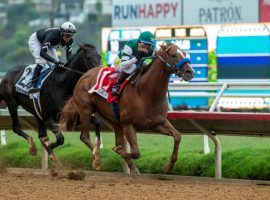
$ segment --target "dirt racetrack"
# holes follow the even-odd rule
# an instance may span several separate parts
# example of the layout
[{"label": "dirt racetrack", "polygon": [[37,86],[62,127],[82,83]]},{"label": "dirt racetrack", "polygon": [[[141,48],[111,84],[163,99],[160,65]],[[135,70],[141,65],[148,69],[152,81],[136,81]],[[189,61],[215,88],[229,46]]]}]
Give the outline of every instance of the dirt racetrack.
[{"label": "dirt racetrack", "polygon": [[269,182],[257,182],[236,180],[218,180],[207,178],[202,178],[166,176],[157,175],[153,176],[145,175],[134,177],[116,173],[105,173],[101,172],[97,173],[88,172],[83,180],[72,180],[62,177],[54,178],[47,174],[23,172],[14,172],[0,173],[0,200],[23,199],[27,200],[32,199],[64,199],[81,200],[86,199],[97,200],[101,199],[122,200],[130,200],[139,199],[137,200],[151,199],[155,200],[162,199],[186,199],[190,200],[221,199],[228,199],[232,200],[237,199],[249,200],[260,199],[265,200],[270,198],[270,189]]}]

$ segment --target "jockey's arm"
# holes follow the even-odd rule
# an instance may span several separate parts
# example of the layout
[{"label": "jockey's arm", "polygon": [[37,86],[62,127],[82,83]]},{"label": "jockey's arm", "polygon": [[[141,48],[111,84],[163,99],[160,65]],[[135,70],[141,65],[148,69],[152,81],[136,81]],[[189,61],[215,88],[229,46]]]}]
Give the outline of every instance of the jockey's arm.
[{"label": "jockey's arm", "polygon": [[129,60],[127,60],[121,59],[121,63],[120,66],[121,68],[125,68],[134,64],[137,62],[137,58],[135,57],[134,57]]},{"label": "jockey's arm", "polygon": [[40,52],[40,56],[46,60],[48,61],[56,64],[57,62],[57,60],[56,60],[47,54],[47,51],[50,45],[48,43],[44,43],[41,48]]},{"label": "jockey's arm", "polygon": [[66,58],[67,62],[71,60],[73,56],[72,53],[72,47],[73,39],[71,39],[69,43],[66,47]]},{"label": "jockey's arm", "polygon": [[128,68],[135,64],[138,60],[136,57],[134,57],[132,48],[127,44],[126,44],[121,52],[122,53],[118,56],[121,58],[121,62],[120,63],[117,67],[121,71],[124,69]]}]

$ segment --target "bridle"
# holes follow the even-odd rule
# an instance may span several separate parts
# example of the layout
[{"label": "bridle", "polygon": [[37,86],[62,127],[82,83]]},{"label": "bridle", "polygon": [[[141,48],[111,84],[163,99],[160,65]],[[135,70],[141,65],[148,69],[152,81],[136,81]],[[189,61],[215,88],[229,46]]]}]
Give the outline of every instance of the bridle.
[{"label": "bridle", "polygon": [[190,59],[186,58],[183,56],[184,58],[179,61],[178,63],[174,63],[171,58],[168,54],[168,50],[169,52],[170,48],[175,47],[181,51],[182,53],[182,50],[176,45],[172,45],[168,47],[164,50],[162,47],[162,49],[165,53],[166,58],[163,58],[160,54],[159,56],[158,52],[155,53],[157,57],[158,58],[165,63],[168,68],[169,73],[178,73],[179,70],[187,63],[191,64],[190,63]]}]

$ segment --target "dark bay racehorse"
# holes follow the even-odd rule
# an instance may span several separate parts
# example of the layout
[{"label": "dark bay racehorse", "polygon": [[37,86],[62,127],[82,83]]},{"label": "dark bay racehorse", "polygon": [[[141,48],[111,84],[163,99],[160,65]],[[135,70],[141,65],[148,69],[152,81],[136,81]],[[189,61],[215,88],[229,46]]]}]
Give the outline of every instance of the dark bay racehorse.
[{"label": "dark bay racehorse", "polygon": [[[148,68],[139,81],[137,88],[128,83],[122,92],[119,98],[120,116],[120,122],[117,121],[114,115],[110,104],[102,97],[95,93],[88,93],[88,91],[96,82],[97,76],[101,68],[97,67],[90,70],[80,78],[74,90],[73,96],[64,106],[60,119],[60,124],[61,128],[72,129],[76,120],[76,116],[80,117],[82,127],[81,134],[86,136],[89,131],[89,122],[91,114],[95,113],[99,116],[114,130],[116,138],[116,146],[113,150],[117,153],[126,161],[132,173],[140,173],[132,160],[138,158],[140,154],[137,141],[136,131],[150,130],[174,137],[174,146],[170,161],[165,170],[167,173],[171,173],[177,159],[179,146],[181,138],[180,134],[171,124],[166,118],[168,107],[166,94],[168,89],[168,84],[171,73],[174,73],[185,80],[189,80],[193,78],[194,71],[190,64],[189,59],[185,58],[185,55],[181,49],[175,45],[170,43],[165,45],[160,45],[160,49],[156,51],[156,57],[148,66]],[[124,135],[130,145],[131,149],[131,153],[126,152],[124,148]]]},{"label": "dark bay racehorse", "polygon": [[[75,86],[80,77],[88,70],[100,64],[100,59],[101,57],[94,46],[90,44],[83,44],[85,45],[80,45],[80,47],[70,62],[66,64],[66,69],[59,68],[55,68],[49,77],[45,81],[40,92],[40,101],[43,121],[39,118],[35,111],[32,100],[27,96],[19,93],[15,91],[15,85],[25,69],[26,65],[22,65],[14,67],[7,72],[0,85],[0,102],[2,98],[5,101],[9,110],[12,120],[14,132],[26,139],[29,145],[29,153],[36,156],[36,147],[31,136],[30,136],[22,130],[18,117],[18,113],[17,110],[19,105],[29,112],[34,115],[38,123],[38,128],[39,138],[42,144],[46,149],[55,166],[59,166],[61,165],[57,158],[53,152],[54,148],[64,143],[64,137],[58,129],[57,123],[59,118],[59,112],[63,106],[65,101],[68,96],[72,96]],[[56,142],[48,144],[48,139],[46,131],[47,127],[56,135]],[[94,116],[92,120],[99,127],[99,123]]]}]

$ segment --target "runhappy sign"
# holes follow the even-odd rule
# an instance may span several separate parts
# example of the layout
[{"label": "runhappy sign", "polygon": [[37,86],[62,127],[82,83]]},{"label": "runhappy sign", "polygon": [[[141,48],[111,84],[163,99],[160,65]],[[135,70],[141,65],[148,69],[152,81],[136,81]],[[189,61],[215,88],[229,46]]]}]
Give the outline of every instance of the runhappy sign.
[{"label": "runhappy sign", "polygon": [[154,1],[135,0],[137,1],[131,0],[113,0],[113,15],[112,19],[113,23],[113,26],[144,26],[167,25],[177,25],[181,24],[181,0],[164,0]]}]

